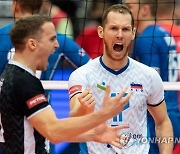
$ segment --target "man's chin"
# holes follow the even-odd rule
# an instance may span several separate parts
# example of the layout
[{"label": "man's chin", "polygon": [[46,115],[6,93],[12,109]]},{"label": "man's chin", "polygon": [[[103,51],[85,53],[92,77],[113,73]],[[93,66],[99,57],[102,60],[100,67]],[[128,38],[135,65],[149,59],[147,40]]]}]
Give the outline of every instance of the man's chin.
[{"label": "man's chin", "polygon": [[42,66],[41,66],[37,68],[37,71],[45,71],[47,69],[48,65],[49,64]]},{"label": "man's chin", "polygon": [[47,67],[43,67],[41,68],[37,68],[37,71],[44,71],[48,68]]}]

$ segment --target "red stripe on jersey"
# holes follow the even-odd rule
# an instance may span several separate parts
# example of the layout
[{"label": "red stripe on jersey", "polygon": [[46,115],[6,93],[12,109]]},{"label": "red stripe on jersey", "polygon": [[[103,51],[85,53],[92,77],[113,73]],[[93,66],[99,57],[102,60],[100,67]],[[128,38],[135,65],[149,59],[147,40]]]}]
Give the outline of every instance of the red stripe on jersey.
[{"label": "red stripe on jersey", "polygon": [[29,109],[30,109],[39,104],[47,101],[47,100],[44,94],[40,94],[26,101],[26,103]]},{"label": "red stripe on jersey", "polygon": [[69,95],[71,95],[77,92],[81,92],[82,90],[82,86],[80,85],[74,85],[76,86],[72,86],[69,90]]}]

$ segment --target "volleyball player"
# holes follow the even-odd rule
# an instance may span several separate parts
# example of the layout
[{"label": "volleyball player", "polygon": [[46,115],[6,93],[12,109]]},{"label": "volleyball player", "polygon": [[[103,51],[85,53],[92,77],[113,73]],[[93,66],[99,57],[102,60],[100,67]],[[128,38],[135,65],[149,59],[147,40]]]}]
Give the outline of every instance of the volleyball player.
[{"label": "volleyball player", "polygon": [[[90,59],[86,52],[76,43],[71,39],[67,37],[63,34],[57,34],[57,39],[60,45],[60,47],[56,49],[56,50],[53,55],[51,55],[49,59],[49,63],[48,67],[46,71],[42,72],[41,77],[42,80],[50,80],[53,78],[55,71],[58,66],[59,63],[63,56],[76,68],[88,62]],[[23,0],[17,1],[19,0],[13,0],[12,3],[12,13],[15,19],[17,19],[39,13],[42,5],[42,0]],[[5,26],[0,29],[0,55],[1,59],[0,68],[0,74],[1,74],[5,67],[8,61],[8,59],[12,58],[14,54],[14,48],[12,43],[10,39],[9,32],[13,25],[14,24],[10,24],[6,26]]]},{"label": "volleyball player", "polygon": [[[104,94],[105,96],[106,85],[110,85],[111,89],[110,96],[113,97],[117,96],[124,86],[128,87],[126,94],[132,91],[134,92],[130,99],[128,105],[125,106],[123,111],[108,121],[108,125],[115,126],[124,123],[129,125],[129,129],[120,132],[129,138],[129,142],[125,145],[122,145],[123,149],[116,149],[115,146],[93,142],[80,143],[81,154],[123,154],[121,153],[129,154],[148,154],[149,148],[147,122],[147,108],[155,120],[156,126],[156,132],[159,141],[173,137],[172,125],[167,114],[164,98],[164,90],[162,81],[157,71],[128,57],[128,49],[130,42],[134,39],[135,35],[134,21],[131,11],[125,6],[120,4],[109,6],[109,8],[104,13],[102,20],[102,26],[98,26],[98,33],[100,37],[104,39],[104,52],[102,56],[95,59],[75,70],[71,75],[69,79],[69,91],[71,116],[77,116],[90,113],[94,110],[98,110],[102,104]],[[96,104],[82,103],[78,102],[78,97],[82,91],[86,87],[90,88],[95,99]],[[160,152],[163,154],[168,153],[172,153],[173,144],[171,140],[169,143],[160,142],[159,146]]]},{"label": "volleyball player", "polygon": [[[74,41],[65,35],[63,34],[57,34],[57,38],[58,42],[61,45],[55,51],[49,58],[49,64],[46,70],[36,73],[36,76],[40,77],[41,80],[52,80],[54,76],[56,69],[61,67],[60,63],[63,59],[64,56],[66,60],[71,63],[74,68],[76,68],[86,63],[90,60],[90,58],[86,52]],[[30,16],[33,14],[37,14],[39,13],[43,3],[42,0],[16,0],[12,0],[12,15],[14,16],[15,20],[23,17]],[[13,25],[13,23],[10,24],[5,26],[1,28],[0,29],[0,55],[1,59],[0,66],[0,74],[2,73],[9,59],[12,59],[13,56],[15,51],[12,43],[10,39],[9,32]]]},{"label": "volleyball player", "polygon": [[[0,141],[5,153],[31,154],[29,153],[43,154],[48,153],[48,145],[45,138],[49,139],[53,143],[64,141],[69,141],[74,142],[92,140],[104,143],[104,142],[111,143],[120,148],[119,139],[121,136],[115,132],[120,129],[129,127],[127,125],[114,128],[108,127],[107,125],[103,124],[96,128],[95,127],[112,117],[122,110],[130,98],[131,94],[127,95],[128,96],[122,99],[125,89],[119,94],[121,95],[111,99],[109,96],[110,87],[108,85],[102,108],[98,111],[85,116],[65,119],[57,119],[53,110],[46,99],[42,85],[39,79],[35,77],[36,70],[45,70],[48,64],[48,56],[53,53],[55,49],[59,47],[59,45],[56,36],[55,28],[50,18],[45,16],[35,15],[20,19],[15,23],[10,32],[11,39],[15,48],[15,54],[13,60],[10,60],[8,64],[0,77],[0,124],[1,128],[0,133]],[[92,95],[87,88],[80,97],[90,97],[90,103],[94,101]]]}]

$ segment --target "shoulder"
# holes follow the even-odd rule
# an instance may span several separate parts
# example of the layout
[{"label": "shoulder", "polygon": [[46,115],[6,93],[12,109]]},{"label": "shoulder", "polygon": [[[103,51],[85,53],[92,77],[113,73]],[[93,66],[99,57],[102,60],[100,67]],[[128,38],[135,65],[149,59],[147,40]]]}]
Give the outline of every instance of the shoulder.
[{"label": "shoulder", "polygon": [[[156,36],[161,36],[170,35],[169,32],[160,25],[150,25],[146,27],[144,31],[139,35],[142,36],[148,36],[146,37],[151,36],[152,37],[153,35],[156,39],[158,37]],[[148,39],[150,39],[149,37]]]},{"label": "shoulder", "polygon": [[0,28],[0,34],[9,34],[10,31],[13,25],[13,23],[8,25],[7,25]]},{"label": "shoulder", "polygon": [[12,78],[13,82],[15,88],[20,89],[18,88],[26,89],[27,89],[27,90],[32,88],[34,89],[38,87],[41,87],[42,84],[41,84],[40,80],[30,73],[24,69],[19,67],[19,66],[14,65],[10,64],[9,63],[9,68],[6,74],[8,75],[5,77],[9,77]]},{"label": "shoulder", "polygon": [[60,46],[58,49],[55,50],[58,52],[62,52],[62,50],[65,55],[68,53],[75,53],[80,52],[84,53],[83,52],[85,53],[86,52],[82,50],[82,49],[75,41],[63,34],[61,34],[57,33],[57,40]]},{"label": "shoulder", "polygon": [[76,69],[71,75],[75,75],[79,74],[80,75],[85,75],[90,74],[93,70],[94,72],[96,68],[97,69],[100,64],[99,59],[99,57],[96,58],[92,60],[91,60],[82,66]]},{"label": "shoulder", "polygon": [[150,76],[157,75],[158,75],[158,72],[153,68],[146,65],[131,58],[129,58],[130,62],[130,66],[132,70],[133,69],[135,70],[133,71],[138,70],[138,72],[140,72],[145,73],[145,74]]},{"label": "shoulder", "polygon": [[7,54],[7,53],[12,47],[12,45],[9,33],[10,33],[11,27],[12,29],[13,24],[10,24],[5,26],[1,28],[0,29],[0,43],[1,49],[0,50],[7,51],[2,54]]},{"label": "shoulder", "polygon": [[78,68],[80,69],[84,69],[82,70],[87,69],[94,70],[94,68],[96,68],[100,65],[100,61],[99,58],[101,57],[98,57],[94,59],[89,61],[89,62],[84,65],[80,67]]},{"label": "shoulder", "polygon": [[22,89],[26,88],[27,89],[29,87],[33,86],[35,84],[39,85],[40,81],[34,76],[30,74],[30,73],[19,67],[15,65],[9,64],[8,64],[3,73],[2,76],[4,79],[6,81],[12,84],[15,89],[19,89],[23,88]]},{"label": "shoulder", "polygon": [[60,44],[60,47],[65,45],[69,45],[67,46],[72,47],[71,45],[77,45],[77,44],[74,40],[69,37],[68,38],[65,34],[61,34],[57,33],[57,39]]},{"label": "shoulder", "polygon": [[[130,61],[129,72],[130,76],[134,75],[133,78],[137,80],[141,83],[148,89],[152,92],[157,90],[158,89],[162,89],[163,85],[162,79],[161,78],[158,72],[153,68],[136,61],[132,59],[130,59]],[[155,87],[157,88],[154,88]]]},{"label": "shoulder", "polygon": [[16,78],[16,83],[21,84],[19,85],[30,87],[36,85],[38,86],[42,84],[41,83],[39,79],[38,79],[34,76],[30,74],[30,73],[23,70],[20,71],[22,72],[17,74],[15,80]]},{"label": "shoulder", "polygon": [[170,36],[170,34],[164,27],[160,25],[156,25],[155,28],[155,32],[154,33],[159,36]]}]

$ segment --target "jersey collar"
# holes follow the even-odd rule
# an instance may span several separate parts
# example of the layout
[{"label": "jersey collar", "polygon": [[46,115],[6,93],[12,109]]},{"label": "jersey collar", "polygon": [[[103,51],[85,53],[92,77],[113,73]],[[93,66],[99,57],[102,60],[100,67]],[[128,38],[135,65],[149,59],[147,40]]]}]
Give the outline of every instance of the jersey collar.
[{"label": "jersey collar", "polygon": [[128,57],[128,62],[127,63],[124,67],[119,70],[114,70],[108,67],[104,64],[102,60],[102,55],[99,59],[101,65],[108,71],[115,75],[118,75],[125,71],[128,67],[129,65],[129,59]]},{"label": "jersey collar", "polygon": [[14,60],[9,60],[9,64],[15,65],[25,70],[31,74],[31,75],[35,76],[35,73],[29,68],[18,62]]}]

